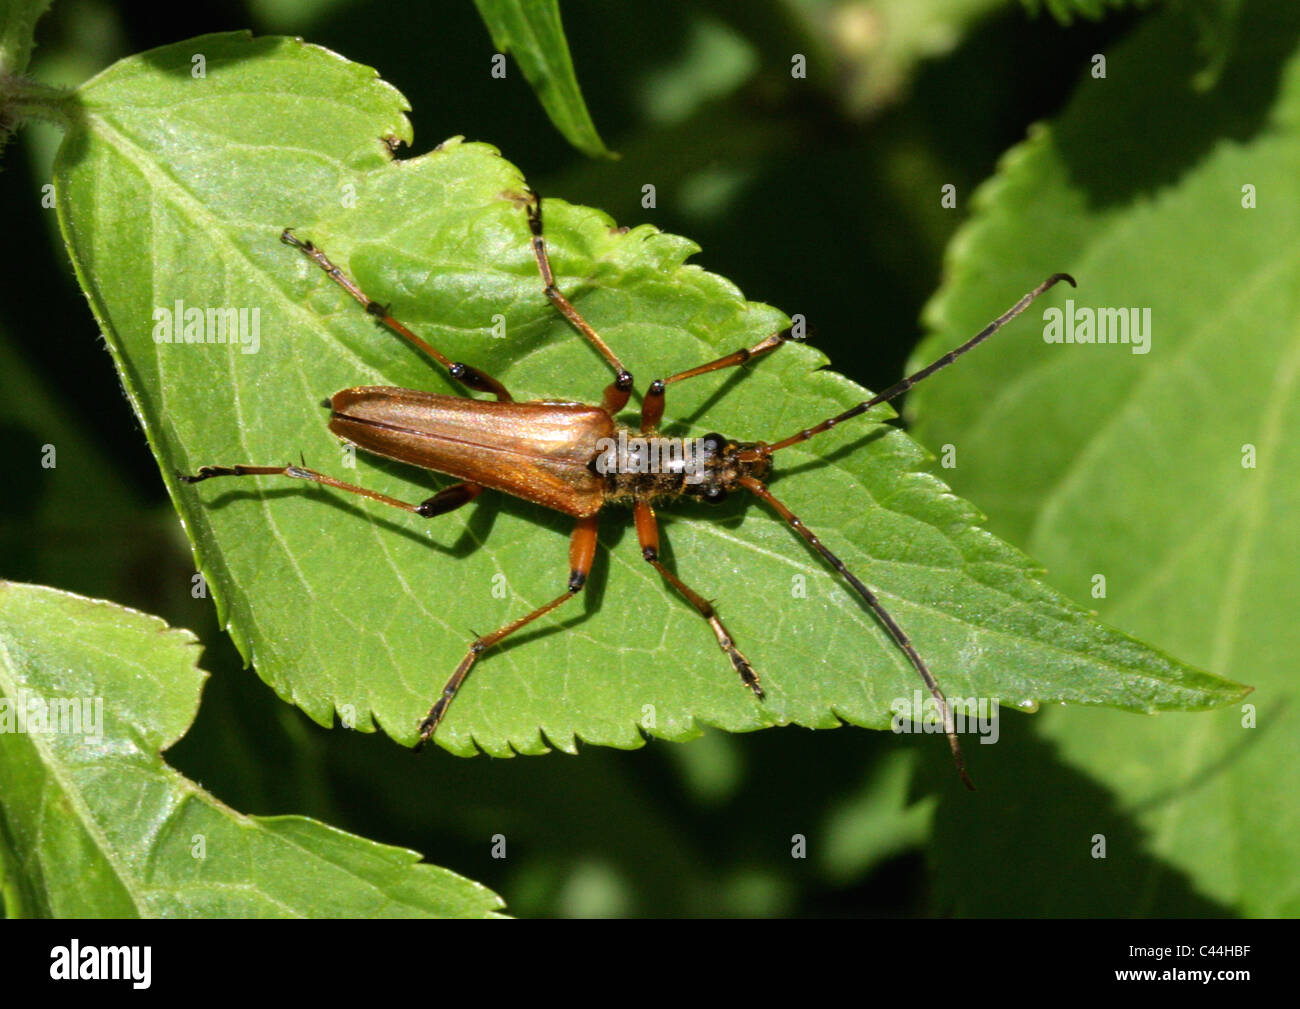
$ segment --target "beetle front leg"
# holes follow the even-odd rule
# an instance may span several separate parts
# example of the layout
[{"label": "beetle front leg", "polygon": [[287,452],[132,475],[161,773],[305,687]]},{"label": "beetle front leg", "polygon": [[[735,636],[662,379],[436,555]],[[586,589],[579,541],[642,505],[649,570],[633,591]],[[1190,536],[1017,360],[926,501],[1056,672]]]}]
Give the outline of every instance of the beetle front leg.
[{"label": "beetle front leg", "polygon": [[612,416],[625,409],[630,398],[634,381],[633,377],[613,351],[559,289],[551,265],[543,230],[541,200],[535,193],[528,189],[524,201],[532,236],[531,244],[547,298],[602,356],[615,372],[615,380],[604,391],[603,406]]},{"label": "beetle front leg", "polygon": [[741,366],[753,359],[772,352],[784,344],[790,338],[790,329],[770,335],[751,348],[742,348],[715,360],[673,375],[666,379],[657,379],[650,384],[643,400],[640,426],[643,433],[655,432],[664,413],[666,386],[670,384],[725,368]]}]

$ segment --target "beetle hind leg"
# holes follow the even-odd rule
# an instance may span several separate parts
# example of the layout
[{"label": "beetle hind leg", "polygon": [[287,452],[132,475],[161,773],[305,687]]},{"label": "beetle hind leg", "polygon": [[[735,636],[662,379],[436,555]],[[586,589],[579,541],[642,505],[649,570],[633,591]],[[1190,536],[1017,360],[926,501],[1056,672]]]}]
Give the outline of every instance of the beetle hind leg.
[{"label": "beetle hind leg", "polygon": [[482,485],[466,482],[461,482],[445,488],[416,506],[416,510],[422,517],[432,517],[450,512],[476,499],[484,491]]},{"label": "beetle hind leg", "polygon": [[431,517],[447,513],[472,501],[482,492],[483,486],[471,483],[459,483],[446,488],[419,504],[412,504],[357,485],[342,481],[303,466],[257,466],[237,464],[228,466],[220,465],[201,466],[195,474],[176,473],[178,479],[187,484],[194,484],[218,477],[279,476],[309,481],[353,494],[426,517]]},{"label": "beetle hind leg", "polygon": [[468,389],[490,393],[503,402],[511,401],[512,397],[501,382],[487,373],[461,362],[453,361],[392,316],[389,306],[370,298],[361,287],[330,260],[321,248],[310,241],[295,237],[292,228],[285,228],[281,235],[281,242],[298,250],[323,270],[329,278],[361,304],[367,312],[381,324],[419,350],[445,369],[450,377]]}]

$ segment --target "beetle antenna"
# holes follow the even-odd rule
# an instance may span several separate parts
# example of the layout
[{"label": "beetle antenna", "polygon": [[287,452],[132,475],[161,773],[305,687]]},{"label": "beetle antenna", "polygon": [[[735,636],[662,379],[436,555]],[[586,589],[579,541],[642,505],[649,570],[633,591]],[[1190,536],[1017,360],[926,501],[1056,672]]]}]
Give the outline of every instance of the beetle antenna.
[{"label": "beetle antenna", "polygon": [[924,379],[952,363],[958,358],[980,344],[1021,313],[1037,298],[1061,281],[1066,281],[1073,287],[1078,287],[1073,277],[1065,273],[1055,273],[1021,298],[1018,302],[965,343],[932,363],[865,401],[816,425],[775,443],[758,449],[764,456],[807,440],[902,394]]},{"label": "beetle antenna", "polygon": [[937,682],[906,633],[888,612],[874,592],[852,573],[842,561],[826,547],[789,508],[775,498],[763,483],[751,477],[742,477],[738,482],[766,502],[814,549],[834,568],[839,572],[866,603],[893,640],[904,653],[925,684],[939,709],[944,729],[958,773],[966,787],[973,791],[975,787],[966,770],[951,708]]}]

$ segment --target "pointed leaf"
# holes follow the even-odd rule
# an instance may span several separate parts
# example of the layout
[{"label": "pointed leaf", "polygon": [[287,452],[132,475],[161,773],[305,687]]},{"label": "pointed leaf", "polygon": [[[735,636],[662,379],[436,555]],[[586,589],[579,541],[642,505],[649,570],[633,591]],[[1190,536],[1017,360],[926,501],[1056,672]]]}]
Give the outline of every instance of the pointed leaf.
[{"label": "pointed leaf", "polygon": [[[491,147],[450,140],[423,157],[392,163],[380,136],[407,134],[400,96],[365,69],[295,40],[208,36],[121,62],[84,89],[85,123],[68,137],[57,166],[61,220],[80,275],[231,633],[265,680],[319,721],[381,727],[405,743],[471,641],[565,591],[570,519],[498,494],[431,521],[277,477],[181,485],[174,473],[217,463],[281,464],[293,459],[405,501],[420,502],[448,480],[340,451],[319,401],[344,386],[388,384],[447,392],[461,390],[374,321],[314,265],[277,239],[291,224],[444,353],[497,375],[517,397],[598,401],[610,372],[544,298],[521,206],[522,176]],[[669,561],[720,613],[763,677],[769,698],[761,705],[741,684],[698,614],[662,584],[627,531],[627,512],[610,508],[587,592],[481,659],[435,738],[456,753],[574,749],[577,739],[632,748],[647,734],[682,740],[708,724],[735,731],[780,724],[888,726],[894,701],[912,698],[920,680],[875,620],[781,521],[737,495],[720,507],[689,503],[661,510]],[[862,421],[780,454],[774,489],[870,584],[913,638],[953,697],[995,697],[1026,708],[1049,698],[1146,710],[1214,707],[1243,690],[1106,628],[1042,584],[1029,560],[977,528],[978,514],[925,471],[927,453],[896,429]],[[726,280],[684,263],[696,246],[643,225],[625,234],[599,211],[546,201],[545,223],[559,283],[644,383],[758,341],[789,322],[775,309],[748,301]],[[774,439],[863,399],[867,392],[829,371],[813,348],[793,342],[744,372],[718,372],[671,387],[668,432]],[[214,308],[248,309],[248,343],[158,342],[169,319]],[[206,79],[189,76],[193,52],[206,52]]]},{"label": "pointed leaf", "polygon": [[[1123,627],[1209,668],[1258,685],[1245,704],[1203,718],[1117,719],[1071,710],[1050,712],[1036,726],[1065,759],[1068,773],[1035,762],[1005,782],[1015,805],[985,819],[999,835],[1047,852],[1086,844],[1085,830],[1118,836],[1124,822],[1132,843],[1111,846],[1108,868],[1070,895],[1056,885],[1060,862],[1011,863],[992,845],[971,842],[982,828],[962,817],[941,846],[942,864],[969,866],[972,852],[990,852],[948,898],[974,914],[1005,913],[1007,887],[1016,891],[1015,914],[1032,893],[1037,914],[1181,915],[1231,912],[1284,917],[1300,913],[1300,763],[1296,759],[1296,558],[1300,553],[1296,473],[1300,471],[1300,271],[1295,254],[1300,214],[1300,9],[1260,3],[1242,23],[1249,26],[1216,91],[1202,94],[1187,85],[1197,71],[1190,26],[1173,14],[1154,20],[1111,57],[1132,69],[1122,80],[1084,82],[1067,112],[1008,155],[998,176],[978,195],[978,216],[954,243],[950,280],[928,312],[936,333],[918,353],[919,360],[986,315],[995,283],[1023,284],[1046,268],[1071,269],[1080,281],[1075,313],[1100,308],[1149,310],[1149,344],[1045,344],[1041,314],[1031,335],[1004,340],[918,391],[914,404],[922,438],[957,446],[957,487],[989,509],[996,529],[1047,561],[1053,583]],[[1060,781],[1062,773],[1094,779],[1108,790]],[[1148,129],[1136,109],[1159,115],[1162,130]]]},{"label": "pointed leaf", "polygon": [[486,916],[502,905],[492,892],[447,870],[420,863],[418,853],[375,843],[298,816],[252,817],[239,814],[166,765],[160,754],[183,735],[194,718],[205,673],[195,665],[200,650],[193,635],[133,610],[39,586],[0,581],[0,809],[5,827],[0,855],[6,913],[11,916],[112,917],[346,916],[351,917]]}]

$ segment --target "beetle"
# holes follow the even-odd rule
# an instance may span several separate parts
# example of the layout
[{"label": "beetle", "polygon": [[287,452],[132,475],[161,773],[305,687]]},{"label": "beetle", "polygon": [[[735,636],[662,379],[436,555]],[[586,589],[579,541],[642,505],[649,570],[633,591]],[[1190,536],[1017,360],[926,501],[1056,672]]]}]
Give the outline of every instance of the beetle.
[{"label": "beetle", "polygon": [[739,367],[778,349],[792,337],[788,328],[714,360],[648,384],[636,431],[616,422],[633,394],[634,376],[557,286],[546,246],[540,199],[531,190],[516,199],[525,208],[533,252],[547,299],[608,363],[614,374],[600,405],[563,401],[516,402],[500,380],[468,364],[451,360],[391,315],[389,307],[371,298],[318,247],[286,228],[280,239],[310,259],[383,325],[424,353],[467,390],[490,393],[495,401],[394,387],[357,387],[340,390],[322,404],[330,410],[329,427],[336,436],[367,452],[451,476],[459,481],[415,505],[301,466],[204,465],[195,474],[177,474],[188,485],[225,476],[276,475],[318,483],[428,518],[450,512],[475,500],[485,489],[503,492],[573,517],[567,587],[552,600],[487,635],[478,635],[419,725],[420,746],[434,734],[477,660],[488,649],[581,593],[596,553],[598,515],[611,503],[631,504],[641,555],[706,621],[734,670],[759,701],[765,697],[758,674],[737,645],[713,606],[662,563],[655,504],[688,496],[717,504],[731,492],[746,491],[766,503],[851,586],[914,667],[937,705],[956,767],[965,785],[974,788],[965,769],[952,712],[936,680],[909,637],[876,596],[766,485],[775,453],[812,438],[897,397],[987,339],[1058,282],[1076,283],[1068,274],[1054,273],[965,343],[882,392],[838,414],[774,442],[734,440],[715,433],[693,440],[659,438],[656,431],[664,414],[667,386],[718,370]]}]

